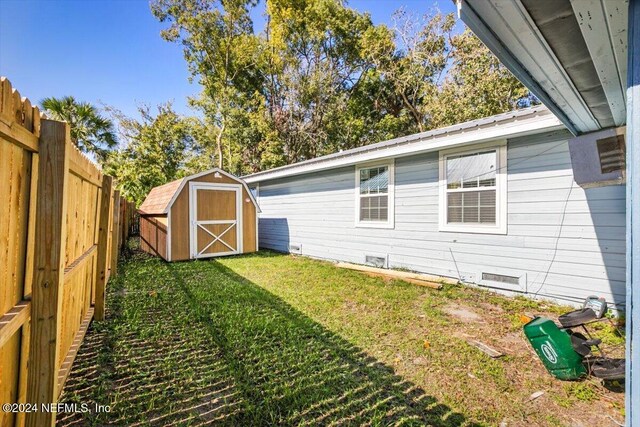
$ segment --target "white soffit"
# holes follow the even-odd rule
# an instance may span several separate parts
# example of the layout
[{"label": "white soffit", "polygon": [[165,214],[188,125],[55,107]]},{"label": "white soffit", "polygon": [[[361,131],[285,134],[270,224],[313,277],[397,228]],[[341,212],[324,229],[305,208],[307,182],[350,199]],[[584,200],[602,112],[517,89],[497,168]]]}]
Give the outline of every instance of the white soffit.
[{"label": "white soffit", "polygon": [[565,114],[581,133],[599,130],[600,126],[564,69],[524,7],[519,0],[508,1],[500,0],[462,0],[462,8],[471,8],[482,20],[486,26],[519,62],[522,66],[540,86],[552,100]]},{"label": "white soffit", "polygon": [[628,0],[571,0],[571,4],[604,91],[616,125],[621,127],[626,121],[626,101],[625,92],[627,73],[627,36]]}]

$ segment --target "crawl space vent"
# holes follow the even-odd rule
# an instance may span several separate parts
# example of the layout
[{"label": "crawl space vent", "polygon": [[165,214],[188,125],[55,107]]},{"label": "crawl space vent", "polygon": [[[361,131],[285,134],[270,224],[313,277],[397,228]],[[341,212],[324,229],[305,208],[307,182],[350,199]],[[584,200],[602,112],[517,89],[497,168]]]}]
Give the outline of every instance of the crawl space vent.
[{"label": "crawl space vent", "polygon": [[384,268],[385,267],[386,259],[383,257],[379,257],[370,255],[366,255],[365,258],[365,264],[380,268]]},{"label": "crawl space vent", "polygon": [[482,281],[489,281],[510,284],[519,285],[519,278],[517,277],[498,274],[493,273],[489,273],[483,272],[482,275]]},{"label": "crawl space vent", "polygon": [[290,253],[301,254],[301,244],[289,244],[289,251]]}]

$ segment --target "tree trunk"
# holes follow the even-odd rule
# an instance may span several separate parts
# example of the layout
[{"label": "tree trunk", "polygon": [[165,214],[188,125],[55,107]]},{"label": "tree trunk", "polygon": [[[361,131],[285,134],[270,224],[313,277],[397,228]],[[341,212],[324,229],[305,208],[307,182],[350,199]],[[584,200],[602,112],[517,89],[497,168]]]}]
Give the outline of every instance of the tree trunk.
[{"label": "tree trunk", "polygon": [[401,92],[402,99],[405,105],[410,111],[415,121],[418,128],[419,132],[423,132],[424,128],[420,115],[417,110],[411,102],[409,101],[404,92]]},{"label": "tree trunk", "polygon": [[218,159],[218,167],[223,170],[223,161],[222,140],[223,134],[225,127],[224,123],[219,129],[219,131],[216,137],[216,152]]}]

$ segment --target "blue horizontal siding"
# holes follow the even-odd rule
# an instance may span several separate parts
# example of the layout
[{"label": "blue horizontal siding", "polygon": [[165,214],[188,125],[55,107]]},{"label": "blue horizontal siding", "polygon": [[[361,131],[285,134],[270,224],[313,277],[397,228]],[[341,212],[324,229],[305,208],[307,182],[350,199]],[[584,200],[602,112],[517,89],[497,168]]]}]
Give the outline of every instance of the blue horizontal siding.
[{"label": "blue horizontal siding", "polygon": [[593,294],[605,296],[610,302],[619,305],[625,301],[625,186],[612,186],[584,190],[573,181],[566,133],[557,132],[508,140],[508,233],[504,235],[439,232],[438,152],[395,159],[395,229],[355,228],[355,167],[347,167],[260,183],[260,247],[287,252],[290,244],[300,245],[302,254],[324,259],[363,263],[367,254],[387,257],[390,268],[400,268],[480,282],[482,271],[521,277],[520,285],[506,285],[508,290],[527,293],[573,303]]}]

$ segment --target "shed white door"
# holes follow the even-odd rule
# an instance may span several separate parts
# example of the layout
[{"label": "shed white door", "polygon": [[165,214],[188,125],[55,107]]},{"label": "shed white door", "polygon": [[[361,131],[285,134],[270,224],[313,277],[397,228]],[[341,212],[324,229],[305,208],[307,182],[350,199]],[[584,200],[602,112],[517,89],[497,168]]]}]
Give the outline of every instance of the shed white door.
[{"label": "shed white door", "polygon": [[201,258],[237,254],[242,252],[242,220],[241,199],[242,195],[241,186],[230,184],[218,184],[196,183],[191,182],[189,190],[190,204],[190,242],[191,258]]}]

